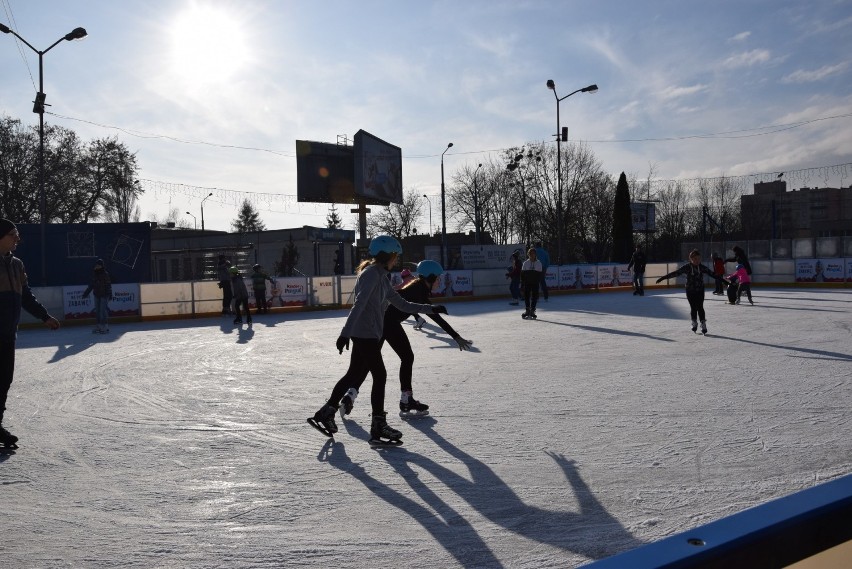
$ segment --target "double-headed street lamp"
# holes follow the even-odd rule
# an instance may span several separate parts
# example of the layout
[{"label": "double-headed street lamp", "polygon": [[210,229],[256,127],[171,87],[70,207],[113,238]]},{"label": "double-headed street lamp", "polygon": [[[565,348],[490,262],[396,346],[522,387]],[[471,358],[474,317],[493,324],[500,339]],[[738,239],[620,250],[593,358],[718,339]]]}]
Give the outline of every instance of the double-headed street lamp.
[{"label": "double-headed street lamp", "polygon": [[442,265],[445,269],[447,266],[447,248],[446,225],[446,209],[444,171],[444,154],[454,145],[451,141],[441,155],[441,196],[442,218],[442,240],[441,251]]},{"label": "double-headed street lamp", "polygon": [[196,216],[195,216],[188,211],[187,210],[186,214],[194,218],[194,226],[197,231],[197,220]]},{"label": "double-headed street lamp", "polygon": [[567,141],[567,127],[563,130],[560,124],[559,103],[563,100],[578,92],[591,93],[597,92],[598,86],[594,84],[588,86],[574,91],[563,97],[559,97],[556,92],[555,83],[552,79],[548,79],[546,84],[547,88],[553,90],[556,101],[557,117],[557,131],[556,135],[557,145],[557,264],[562,264],[562,227],[563,223],[562,214],[562,197],[561,174],[561,141]]},{"label": "double-headed street lamp", "polygon": [[202,199],[201,204],[201,211],[202,231],[205,231],[204,214],[203,205],[206,200],[214,194],[211,191],[206,197]]},{"label": "double-headed street lamp", "polygon": [[433,233],[432,218],[432,210],[431,201],[427,195],[425,194],[424,193],[422,197],[426,198],[428,203],[429,203],[429,215],[430,233],[430,237]]},{"label": "double-headed street lamp", "polygon": [[36,94],[34,103],[33,112],[39,114],[39,206],[41,230],[41,269],[43,285],[47,287],[46,258],[46,201],[44,175],[44,121],[43,116],[44,112],[46,95],[44,91],[43,70],[43,56],[63,40],[71,41],[87,37],[87,31],[81,27],[76,28],[55,42],[44,50],[38,50],[17,33],[4,24],[0,24],[0,32],[7,34],[12,34],[33,51],[38,54],[39,62],[39,90]]}]

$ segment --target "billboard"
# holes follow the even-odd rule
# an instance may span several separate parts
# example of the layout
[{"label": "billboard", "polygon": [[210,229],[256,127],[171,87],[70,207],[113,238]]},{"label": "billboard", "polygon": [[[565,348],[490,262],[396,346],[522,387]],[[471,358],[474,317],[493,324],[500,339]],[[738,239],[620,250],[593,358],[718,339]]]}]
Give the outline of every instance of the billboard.
[{"label": "billboard", "polygon": [[354,166],[354,147],[320,142],[296,140],[297,171],[297,202],[344,203],[355,203]]},{"label": "billboard", "polygon": [[402,168],[401,149],[382,140],[363,130],[359,130],[354,137],[355,160],[354,167],[354,181],[357,195],[366,199],[367,203],[386,205],[390,203],[402,204]]},{"label": "billboard", "polygon": [[655,220],[655,204],[648,202],[631,202],[630,206],[634,232],[652,232],[656,231]]}]

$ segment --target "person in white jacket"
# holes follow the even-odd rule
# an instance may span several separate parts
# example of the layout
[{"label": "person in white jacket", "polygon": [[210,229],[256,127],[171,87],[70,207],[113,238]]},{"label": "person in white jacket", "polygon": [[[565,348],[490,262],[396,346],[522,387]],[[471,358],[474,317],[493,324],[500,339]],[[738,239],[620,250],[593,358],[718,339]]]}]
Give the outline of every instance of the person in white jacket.
[{"label": "person in white jacket", "polygon": [[369,248],[370,259],[362,262],[356,271],[358,275],[355,286],[353,305],[335,345],[341,354],[345,347],[348,351],[351,339],[352,347],[349,367],[346,373],[336,384],[327,402],[307,422],[331,438],[338,430],[334,418],[339,406],[339,402],[350,387],[360,386],[367,374],[372,374],[373,382],[371,397],[372,412],[371,443],[401,444],[402,433],[388,426],[384,406],[387,373],[381,353],[385,313],[389,303],[405,313],[446,314],[448,310],[442,305],[420,304],[408,302],[395,291],[388,277],[389,270],[395,265],[402,250],[400,243],[392,236],[378,236],[371,241]]},{"label": "person in white jacket", "polygon": [[536,307],[538,300],[540,283],[543,276],[543,266],[541,262],[537,257],[537,249],[530,247],[527,253],[528,257],[523,263],[521,269],[521,279],[524,291],[525,311],[521,317],[525,319],[529,318],[533,319],[537,318],[536,313]]}]

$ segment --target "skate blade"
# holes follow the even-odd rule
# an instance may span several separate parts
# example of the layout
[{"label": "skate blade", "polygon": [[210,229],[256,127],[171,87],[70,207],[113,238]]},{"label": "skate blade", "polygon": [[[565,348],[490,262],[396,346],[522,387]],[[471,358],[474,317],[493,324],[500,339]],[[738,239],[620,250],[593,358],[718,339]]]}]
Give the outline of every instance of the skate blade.
[{"label": "skate blade", "polygon": [[312,417],[307,418],[307,422],[314,428],[328,437],[333,439],[334,434],[329,431],[319,423]]},{"label": "skate blade", "polygon": [[400,418],[408,420],[409,419],[416,419],[423,418],[429,416],[429,410],[419,412],[400,412],[399,414]]},{"label": "skate blade", "polygon": [[401,446],[404,442],[400,439],[388,440],[378,439],[373,439],[371,438],[368,442],[371,448],[377,449],[380,448],[391,448]]}]

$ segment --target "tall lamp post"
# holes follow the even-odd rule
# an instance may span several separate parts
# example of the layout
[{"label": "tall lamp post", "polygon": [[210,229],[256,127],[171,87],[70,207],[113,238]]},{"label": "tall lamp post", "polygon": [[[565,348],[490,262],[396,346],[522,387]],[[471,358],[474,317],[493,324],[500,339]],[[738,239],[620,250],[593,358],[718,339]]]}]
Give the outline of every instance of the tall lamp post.
[{"label": "tall lamp post", "polygon": [[47,287],[46,258],[46,201],[44,177],[44,121],[43,116],[44,112],[46,95],[44,91],[43,78],[43,56],[63,40],[71,41],[87,37],[87,31],[81,27],[76,28],[52,44],[44,50],[38,50],[16,32],[5,25],[0,23],[0,32],[7,34],[12,34],[33,51],[38,54],[39,62],[39,90],[36,94],[34,103],[33,112],[39,114],[39,202],[41,242],[41,272],[43,285]]},{"label": "tall lamp post", "polygon": [[562,214],[562,196],[561,173],[561,141],[567,141],[567,128],[562,130],[560,125],[559,104],[561,101],[579,92],[590,93],[597,92],[598,86],[594,84],[588,86],[574,91],[560,98],[556,92],[555,82],[550,78],[546,84],[547,88],[553,90],[556,101],[557,119],[557,131],[556,135],[557,145],[557,264],[562,264],[562,227],[563,223]]},{"label": "tall lamp post", "polygon": [[441,251],[442,265],[445,269],[447,266],[447,247],[446,224],[446,209],[444,171],[444,154],[454,145],[451,141],[441,155],[441,196],[442,218],[442,240]]},{"label": "tall lamp post", "polygon": [[195,216],[188,211],[187,210],[186,214],[194,218],[194,226],[197,231],[197,220],[196,216]]},{"label": "tall lamp post", "polygon": [[430,237],[433,233],[432,218],[432,210],[431,201],[427,195],[425,194],[424,193],[422,197],[426,198],[428,203],[429,203],[429,217],[430,233]]},{"label": "tall lamp post", "polygon": [[480,209],[478,197],[477,175],[478,171],[482,166],[481,162],[475,170],[473,176],[473,183],[474,213],[475,235],[475,245],[481,245],[480,228]]},{"label": "tall lamp post", "polygon": [[201,204],[201,213],[202,227],[202,231],[205,231],[204,214],[203,205],[206,200],[214,194],[211,191],[206,197],[202,199]]}]

